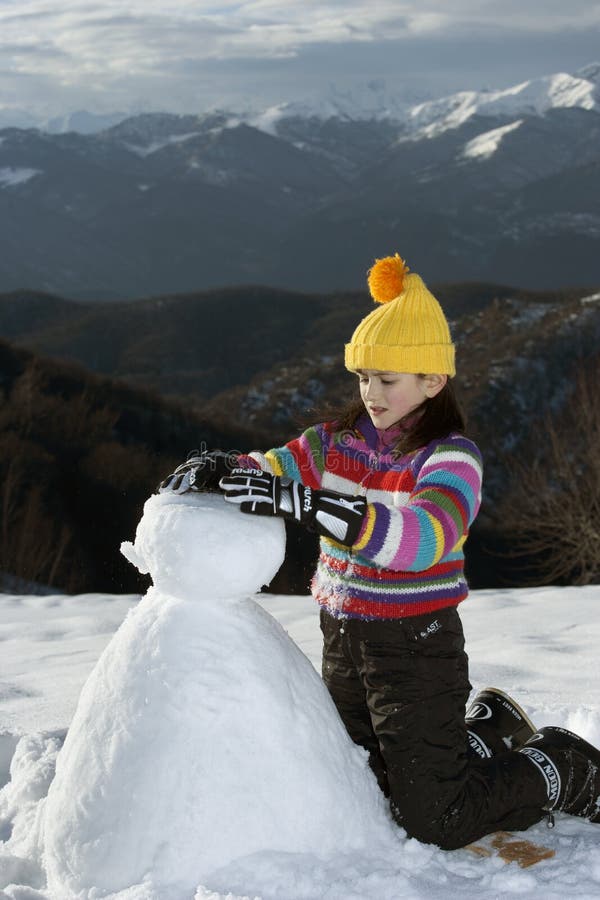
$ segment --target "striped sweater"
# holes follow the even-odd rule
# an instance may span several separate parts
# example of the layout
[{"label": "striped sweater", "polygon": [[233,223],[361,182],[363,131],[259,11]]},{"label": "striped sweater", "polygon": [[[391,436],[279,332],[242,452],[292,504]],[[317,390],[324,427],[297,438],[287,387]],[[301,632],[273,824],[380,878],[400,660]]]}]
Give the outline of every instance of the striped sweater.
[{"label": "striped sweater", "polygon": [[395,459],[389,447],[378,447],[379,434],[367,416],[362,416],[353,431],[336,432],[330,422],[312,427],[283,447],[251,456],[264,468],[278,475],[284,474],[314,489],[322,488],[352,495],[364,495],[368,502],[364,524],[356,542],[350,549],[324,536],[320,540],[320,556],[311,587],[314,598],[334,616],[370,619],[392,619],[423,614],[460,603],[467,595],[464,567],[463,545],[481,502],[481,456],[475,444],[457,432],[433,441],[424,448]]}]

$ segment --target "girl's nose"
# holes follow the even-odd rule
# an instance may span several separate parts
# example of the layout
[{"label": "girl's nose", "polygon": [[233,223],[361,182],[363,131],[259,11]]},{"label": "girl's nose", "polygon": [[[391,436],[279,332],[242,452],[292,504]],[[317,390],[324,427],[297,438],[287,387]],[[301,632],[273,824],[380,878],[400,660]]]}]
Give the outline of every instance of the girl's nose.
[{"label": "girl's nose", "polygon": [[365,397],[369,400],[373,400],[377,395],[377,385],[375,381],[370,379],[367,384],[365,391]]}]

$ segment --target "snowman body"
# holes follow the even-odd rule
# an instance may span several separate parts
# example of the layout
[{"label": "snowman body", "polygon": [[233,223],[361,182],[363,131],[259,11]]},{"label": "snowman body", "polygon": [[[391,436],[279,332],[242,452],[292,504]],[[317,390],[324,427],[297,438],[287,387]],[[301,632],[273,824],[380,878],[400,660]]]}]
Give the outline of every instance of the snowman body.
[{"label": "snowman body", "polygon": [[133,544],[123,545],[123,552],[138,568],[151,574],[154,585],[129,614],[102,655],[84,687],[56,769],[45,807],[45,859],[50,895],[59,898],[101,897],[146,882],[159,898],[189,898],[210,873],[232,861],[263,850],[322,854],[362,846],[387,824],[383,804],[364,752],[350,741],[319,675],[277,622],[249,596],[271,580],[283,560],[285,536],[280,520],[246,516],[216,495],[157,495],[148,501]]}]

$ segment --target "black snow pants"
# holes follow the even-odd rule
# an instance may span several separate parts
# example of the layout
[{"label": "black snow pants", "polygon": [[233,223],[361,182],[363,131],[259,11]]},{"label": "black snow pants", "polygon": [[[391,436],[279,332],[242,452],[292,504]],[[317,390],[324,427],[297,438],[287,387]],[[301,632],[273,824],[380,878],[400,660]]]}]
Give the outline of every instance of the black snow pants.
[{"label": "black snow pants", "polygon": [[323,678],[351,738],[369,752],[371,765],[381,788],[390,799],[393,816],[411,837],[449,849],[456,849],[495,830],[522,830],[541,820],[547,796],[541,777],[525,755],[513,750],[483,761],[469,752],[464,712],[471,688],[462,625],[456,608],[447,608],[435,613],[400,620],[368,621],[336,618],[321,610],[321,627],[324,639]]}]

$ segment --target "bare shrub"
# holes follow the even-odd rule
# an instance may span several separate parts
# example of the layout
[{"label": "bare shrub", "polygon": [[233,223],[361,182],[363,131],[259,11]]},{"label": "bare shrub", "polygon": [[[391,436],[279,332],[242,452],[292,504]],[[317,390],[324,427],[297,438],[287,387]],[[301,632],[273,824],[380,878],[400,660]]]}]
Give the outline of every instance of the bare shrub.
[{"label": "bare shrub", "polygon": [[0,483],[0,570],[27,582],[49,585],[55,583],[68,552],[72,536],[69,528],[63,523],[59,528],[46,500],[45,489],[47,482],[46,471],[50,461],[48,456],[35,447],[13,435],[4,435],[0,447],[2,462],[2,477]]},{"label": "bare shrub", "polygon": [[522,561],[526,576],[520,581],[535,584],[565,584],[584,585],[600,582],[600,390],[600,356],[579,367],[573,389],[559,411],[546,417],[536,432],[528,453],[510,462],[510,486],[494,517],[501,531],[509,535],[511,546],[508,556]]}]

